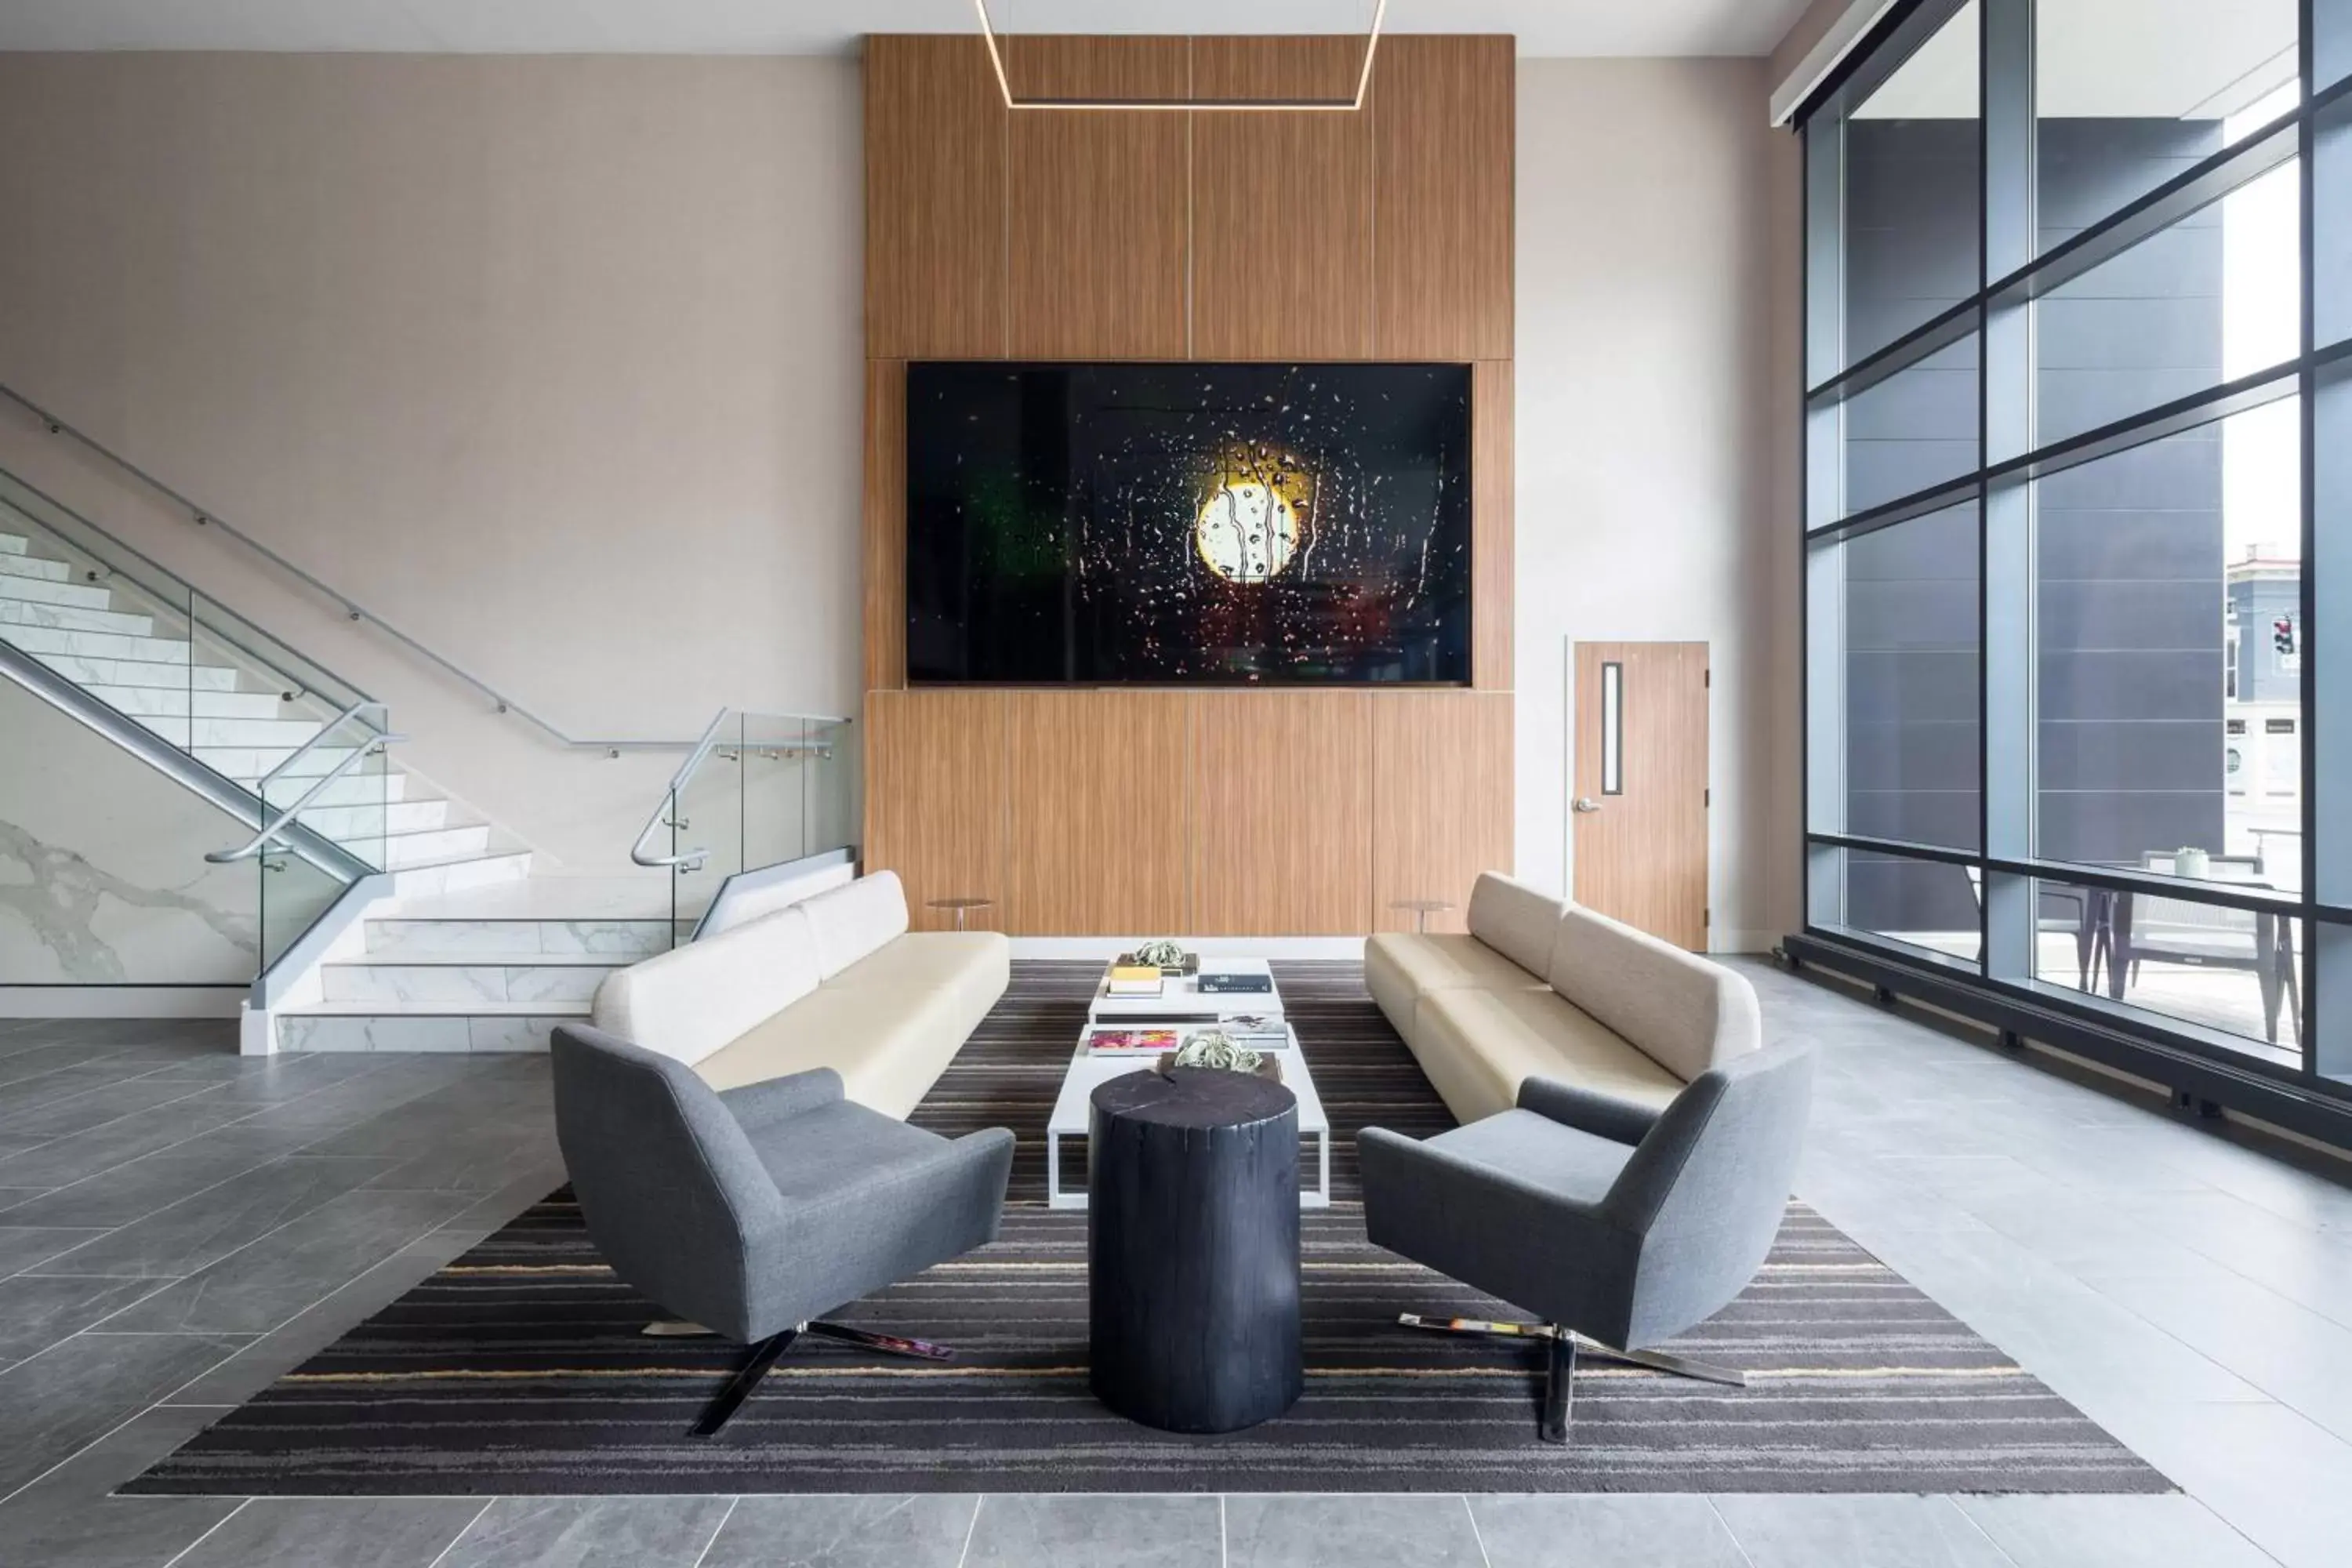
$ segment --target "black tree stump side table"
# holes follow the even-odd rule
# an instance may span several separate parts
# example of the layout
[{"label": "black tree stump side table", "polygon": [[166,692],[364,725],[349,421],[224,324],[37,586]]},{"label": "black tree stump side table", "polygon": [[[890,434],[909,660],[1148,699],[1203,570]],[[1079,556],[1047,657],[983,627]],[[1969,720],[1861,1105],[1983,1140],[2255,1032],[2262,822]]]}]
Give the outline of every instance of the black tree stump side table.
[{"label": "black tree stump side table", "polygon": [[1229,1433],[1285,1412],[1302,1394],[1297,1108],[1295,1094],[1273,1080],[1218,1069],[1183,1068],[1125,1073],[1092,1094],[1088,1163],[1091,1386],[1105,1405],[1140,1424],[1183,1433]]}]

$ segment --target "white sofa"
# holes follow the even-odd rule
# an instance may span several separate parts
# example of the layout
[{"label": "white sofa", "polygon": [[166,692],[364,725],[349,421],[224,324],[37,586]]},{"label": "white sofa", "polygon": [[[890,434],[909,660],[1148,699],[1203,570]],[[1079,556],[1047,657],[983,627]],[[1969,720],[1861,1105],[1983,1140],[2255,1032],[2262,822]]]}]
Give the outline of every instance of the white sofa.
[{"label": "white sofa", "polygon": [[1010,945],[1000,932],[910,932],[903,888],[896,875],[885,870],[612,974],[599,988],[593,1005],[595,1026],[688,1065],[714,1089],[726,1089],[824,1066],[840,1072],[848,1100],[902,1119],[919,1102],[1010,983]]},{"label": "white sofa", "polygon": [[1467,911],[1468,934],[1376,933],[1366,943],[1366,976],[1370,991],[1456,1119],[1465,1123],[1513,1108],[1521,1081],[1532,1075],[1558,1079],[1646,1105],[1663,1108],[1691,1079],[1761,1044],[1760,1015],[1753,990],[1744,976],[1614,921],[1548,897],[1500,874],[1486,873],[1475,883]]}]

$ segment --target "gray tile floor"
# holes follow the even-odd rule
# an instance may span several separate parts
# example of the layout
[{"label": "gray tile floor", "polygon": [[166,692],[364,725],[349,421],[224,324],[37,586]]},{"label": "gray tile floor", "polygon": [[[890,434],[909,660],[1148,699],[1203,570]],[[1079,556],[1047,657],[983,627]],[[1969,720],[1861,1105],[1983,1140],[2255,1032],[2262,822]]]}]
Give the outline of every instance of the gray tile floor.
[{"label": "gray tile floor", "polygon": [[558,1181],[543,1058],[350,1057],[239,1060],[223,1025],[0,1022],[0,1563],[94,1568],[383,1564],[383,1568],[800,1565],[967,1568],[1003,1564],[1534,1568],[1780,1568],[1782,1564],[1957,1568],[2341,1568],[2352,1553],[2352,1187],[2316,1169],[1755,965],[1771,1034],[1815,1041],[1825,1069],[1801,1195],[2175,1479],[2185,1495],[2147,1498],[1306,1496],[275,1500],[110,1498],[111,1489],[486,1234]]}]

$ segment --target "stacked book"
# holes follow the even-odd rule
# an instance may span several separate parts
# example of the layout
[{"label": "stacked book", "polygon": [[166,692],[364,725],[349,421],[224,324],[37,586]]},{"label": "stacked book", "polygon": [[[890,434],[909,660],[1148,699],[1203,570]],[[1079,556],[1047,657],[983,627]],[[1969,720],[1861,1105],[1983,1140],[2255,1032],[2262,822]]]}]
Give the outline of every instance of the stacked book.
[{"label": "stacked book", "polygon": [[1152,1058],[1176,1049],[1179,1043],[1177,1030],[1166,1027],[1138,1028],[1099,1027],[1087,1031],[1087,1049],[1092,1056]]},{"label": "stacked book", "polygon": [[1231,1016],[1216,1026],[1244,1048],[1260,1052],[1286,1050],[1291,1043],[1291,1035],[1281,1019],[1245,1015]]},{"label": "stacked book", "polygon": [[1153,997],[1161,994],[1163,982],[1162,973],[1157,965],[1114,964],[1109,972],[1105,994],[1113,996],[1134,997]]}]

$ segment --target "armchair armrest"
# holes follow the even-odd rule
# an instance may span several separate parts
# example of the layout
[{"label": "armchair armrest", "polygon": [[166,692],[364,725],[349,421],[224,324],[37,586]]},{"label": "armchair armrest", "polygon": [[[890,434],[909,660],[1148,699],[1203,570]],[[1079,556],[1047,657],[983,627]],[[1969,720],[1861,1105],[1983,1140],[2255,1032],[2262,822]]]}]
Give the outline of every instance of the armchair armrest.
[{"label": "armchair armrest", "polygon": [[845,1092],[840,1075],[830,1068],[821,1068],[719,1091],[719,1100],[741,1127],[753,1131],[842,1100]]},{"label": "armchair armrest", "polygon": [[1517,1102],[1518,1109],[1531,1111],[1560,1124],[1622,1144],[1638,1145],[1662,1113],[1660,1110],[1617,1099],[1556,1079],[1530,1077],[1522,1082]]}]

